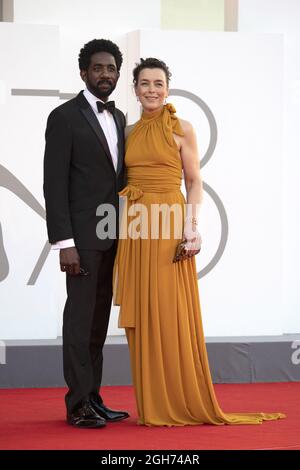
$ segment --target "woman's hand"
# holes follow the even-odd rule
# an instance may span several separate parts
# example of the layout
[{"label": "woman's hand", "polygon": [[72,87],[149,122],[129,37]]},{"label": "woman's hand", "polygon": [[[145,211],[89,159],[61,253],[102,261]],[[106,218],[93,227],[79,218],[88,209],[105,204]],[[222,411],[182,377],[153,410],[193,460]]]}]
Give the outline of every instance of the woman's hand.
[{"label": "woman's hand", "polygon": [[199,252],[201,248],[202,240],[201,236],[198,230],[197,229],[197,223],[196,219],[193,217],[191,218],[187,218],[185,222],[184,229],[184,238],[187,240],[186,247],[188,251],[188,256],[191,257],[195,255]]}]

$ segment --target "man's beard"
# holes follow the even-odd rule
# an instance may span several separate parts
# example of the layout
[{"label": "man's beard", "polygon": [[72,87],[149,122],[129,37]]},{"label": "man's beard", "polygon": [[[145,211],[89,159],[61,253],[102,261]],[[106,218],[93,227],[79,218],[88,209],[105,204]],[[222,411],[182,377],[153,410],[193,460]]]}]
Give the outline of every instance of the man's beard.
[{"label": "man's beard", "polygon": [[[100,99],[104,101],[105,100],[109,97],[116,87],[116,83],[112,83],[111,81],[105,80],[99,80],[96,86],[93,85],[89,83],[87,83],[89,90],[96,96]],[[109,86],[105,89],[102,89],[98,86],[102,84],[106,84]]]}]

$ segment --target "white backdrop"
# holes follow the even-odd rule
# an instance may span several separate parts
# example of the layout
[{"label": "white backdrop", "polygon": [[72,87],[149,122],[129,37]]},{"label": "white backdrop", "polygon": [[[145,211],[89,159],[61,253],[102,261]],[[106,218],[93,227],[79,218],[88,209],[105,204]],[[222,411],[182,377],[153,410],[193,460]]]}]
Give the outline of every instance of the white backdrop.
[{"label": "white backdrop", "polygon": [[282,205],[283,219],[283,236],[282,240],[283,260],[283,308],[284,316],[283,320],[284,330],[292,332],[300,332],[300,302],[299,289],[300,267],[300,221],[299,217],[300,209],[299,184],[300,165],[299,156],[300,143],[299,122],[300,99],[300,0],[239,0],[239,30],[252,34],[263,32],[284,34],[284,108],[283,119],[284,123],[283,142],[283,153],[284,157],[282,178],[283,182],[283,201]]},{"label": "white backdrop", "polygon": [[[126,34],[111,33],[106,35],[102,32],[101,37],[109,37],[120,45],[125,57],[121,80],[114,98],[122,110],[128,113],[130,123],[136,119],[138,108],[132,92],[131,79],[132,66],[139,57],[157,56],[168,62],[173,74],[171,87],[195,94],[209,106],[216,120],[218,131],[218,139],[215,151],[202,170],[203,179],[219,197],[227,216],[229,227],[228,238],[224,252],[213,269],[198,281],[206,335],[239,335],[278,334],[286,332],[282,326],[282,222],[278,216],[282,198],[282,98],[283,48],[281,36],[260,34],[169,32],[148,31]],[[0,26],[0,43],[10,42],[8,50],[1,49],[0,58],[2,66],[0,119],[1,123],[0,163],[18,178],[42,205],[42,166],[46,118],[50,111],[62,101],[55,97],[11,96],[11,88],[59,90],[63,92],[76,93],[82,88],[77,69],[77,55],[84,42],[99,35],[91,26],[80,31],[70,28],[67,35],[54,26],[2,24]],[[58,253],[51,252],[34,286],[26,284],[46,240],[46,230],[44,220],[7,189],[0,188],[0,221],[3,232],[4,246],[10,265],[9,275],[0,283],[1,319],[0,339],[55,338],[61,331],[62,310],[65,297],[64,275],[58,271]],[[214,255],[221,236],[220,216],[212,199],[205,192],[200,224],[203,241],[202,253],[197,257],[199,270],[204,269]],[[201,156],[205,153],[210,140],[209,127],[203,111],[194,103],[183,97],[173,96],[169,99],[177,106],[179,116],[190,120],[196,128]],[[122,334],[123,330],[117,330],[117,308],[113,308],[109,334]],[[289,332],[297,332],[297,324]]]},{"label": "white backdrop", "polygon": [[[23,96],[11,96],[11,89],[59,89],[59,29],[54,26],[31,26],[0,23],[0,42],[4,47],[0,48],[1,74],[0,79],[2,91],[0,109],[0,163],[29,190],[32,196],[43,206],[42,185],[42,155],[44,143],[44,126],[50,109],[59,102],[55,98]],[[43,247],[47,239],[44,220],[16,195],[2,186],[2,178],[0,190],[0,222],[2,227],[4,247],[1,246],[0,270],[5,271],[3,250],[5,249],[9,264],[9,272],[0,284],[0,313],[1,317],[0,332],[1,339],[37,338],[52,338],[57,336],[57,307],[56,286],[58,279],[53,258],[49,257],[35,285],[27,287],[27,282]]]}]

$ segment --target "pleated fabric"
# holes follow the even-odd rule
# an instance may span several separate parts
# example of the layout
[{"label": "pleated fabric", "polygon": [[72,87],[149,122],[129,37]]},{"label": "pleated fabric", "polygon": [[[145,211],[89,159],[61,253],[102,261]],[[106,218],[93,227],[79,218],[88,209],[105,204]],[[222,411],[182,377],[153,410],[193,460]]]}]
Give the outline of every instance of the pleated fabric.
[{"label": "pleated fabric", "polygon": [[[185,199],[180,190],[182,175],[182,163],[173,134],[184,135],[173,105],[169,104],[150,116],[143,114],[127,138],[125,162],[127,168],[128,184],[119,194],[124,197],[125,203],[113,276],[113,305],[120,305],[119,326],[125,328],[130,352],[130,360],[138,414],[138,424],[150,426],[175,426],[207,424],[259,424],[266,420],[274,420],[286,417],[281,413],[247,413],[243,412],[225,413],[220,409],[215,394],[210,371],[202,323],[195,258],[173,263],[176,248],[182,237],[185,208]],[[165,237],[165,229],[169,213],[162,211],[158,217],[151,212],[154,205],[162,205],[166,208],[176,208],[171,218],[170,238]],[[141,205],[148,215],[141,217]],[[133,222],[140,215],[138,228]]]}]

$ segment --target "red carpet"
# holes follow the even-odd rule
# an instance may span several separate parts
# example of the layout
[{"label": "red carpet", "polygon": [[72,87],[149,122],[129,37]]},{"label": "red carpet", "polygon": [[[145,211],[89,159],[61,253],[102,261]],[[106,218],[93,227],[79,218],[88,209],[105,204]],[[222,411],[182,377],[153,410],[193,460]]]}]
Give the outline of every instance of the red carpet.
[{"label": "red carpet", "polygon": [[130,419],[118,423],[108,424],[106,428],[86,430],[75,429],[65,423],[64,395],[65,390],[61,388],[47,389],[26,389],[0,390],[0,449],[115,449],[189,449],[193,450],[210,449],[277,449],[300,450],[300,383],[256,383],[254,384],[216,384],[215,389],[221,408],[227,412],[281,412],[286,414],[287,418],[276,421],[265,422],[260,425],[215,426],[210,425],[152,428],[136,425],[136,415],[133,391],[132,387],[124,386],[103,387],[103,396],[108,406],[128,410],[131,415]]}]

